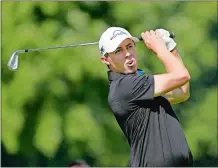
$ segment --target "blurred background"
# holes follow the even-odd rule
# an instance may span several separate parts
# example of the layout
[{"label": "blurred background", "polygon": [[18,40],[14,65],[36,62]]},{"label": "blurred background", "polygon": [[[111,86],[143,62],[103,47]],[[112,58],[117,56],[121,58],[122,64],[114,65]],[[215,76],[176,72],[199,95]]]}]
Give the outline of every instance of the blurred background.
[{"label": "blurred background", "polygon": [[[185,64],[191,73],[191,98],[186,102],[172,106],[180,120],[187,139],[194,156],[194,166],[218,166],[217,155],[217,47],[218,30],[217,19],[217,2],[103,2],[40,2],[34,1],[24,2],[20,1],[16,2],[1,2],[2,8],[2,49],[1,79],[2,89],[2,123],[1,158],[2,166],[66,166],[75,159],[81,159],[85,161],[91,166],[126,166],[129,158],[129,147],[107,103],[108,86],[107,69],[100,61],[100,54],[97,46],[91,46],[51,50],[21,54],[19,58],[20,63],[18,71],[14,72],[7,69],[7,63],[11,55],[15,50],[98,41],[103,31],[110,26],[118,26],[123,27],[130,31],[132,35],[139,36],[142,31],[159,28],[163,28],[175,33],[177,46]],[[153,54],[145,48],[143,43],[138,43],[137,48],[139,63],[139,67],[147,73],[161,73],[165,71],[163,66]]]}]

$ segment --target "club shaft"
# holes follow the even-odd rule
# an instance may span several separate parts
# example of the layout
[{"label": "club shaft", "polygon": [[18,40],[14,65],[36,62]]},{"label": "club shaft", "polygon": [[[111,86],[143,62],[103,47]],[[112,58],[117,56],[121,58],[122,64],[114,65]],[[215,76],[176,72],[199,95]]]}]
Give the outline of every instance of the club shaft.
[{"label": "club shaft", "polygon": [[53,46],[41,48],[26,49],[24,50],[17,50],[18,53],[33,52],[34,51],[47,50],[51,49],[66,48],[72,47],[83,46],[92,45],[96,45],[99,43],[97,42],[91,42],[89,43],[72,44],[70,45],[57,46]]},{"label": "club shaft", "polygon": [[[83,46],[92,45],[96,45],[100,42],[91,42],[87,43],[83,43],[75,44],[68,45],[58,46],[54,46],[39,48],[28,49],[20,50],[15,51],[19,53],[31,52],[36,51],[47,50],[51,49],[66,48],[72,47]],[[173,38],[175,37],[174,33],[170,32],[170,37]],[[142,36],[138,37],[139,41],[142,41],[142,37],[140,37]]]}]

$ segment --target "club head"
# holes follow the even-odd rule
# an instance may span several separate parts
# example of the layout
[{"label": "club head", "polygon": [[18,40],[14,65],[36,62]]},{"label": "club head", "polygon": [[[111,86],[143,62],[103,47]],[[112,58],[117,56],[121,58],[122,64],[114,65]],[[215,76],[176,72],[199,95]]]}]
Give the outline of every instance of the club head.
[{"label": "club head", "polygon": [[15,51],[10,58],[8,62],[8,68],[15,71],[16,70],[18,69],[18,53]]}]

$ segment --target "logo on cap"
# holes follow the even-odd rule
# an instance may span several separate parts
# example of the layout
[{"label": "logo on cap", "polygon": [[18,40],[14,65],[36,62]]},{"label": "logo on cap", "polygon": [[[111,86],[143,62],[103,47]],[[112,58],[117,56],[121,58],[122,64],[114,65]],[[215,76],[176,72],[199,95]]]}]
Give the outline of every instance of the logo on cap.
[{"label": "logo on cap", "polygon": [[121,35],[126,34],[126,35],[128,34],[120,30],[116,30],[113,32],[113,36],[109,39],[112,40],[118,36]]},{"label": "logo on cap", "polygon": [[102,46],[100,50],[100,51],[102,55],[105,51],[104,47]]}]

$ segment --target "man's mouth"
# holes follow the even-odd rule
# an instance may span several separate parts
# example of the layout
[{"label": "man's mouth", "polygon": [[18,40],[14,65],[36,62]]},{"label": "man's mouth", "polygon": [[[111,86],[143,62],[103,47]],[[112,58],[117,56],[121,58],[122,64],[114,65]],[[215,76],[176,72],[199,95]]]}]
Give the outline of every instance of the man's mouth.
[{"label": "man's mouth", "polygon": [[134,65],[134,61],[132,60],[130,61],[129,61],[125,64],[128,64],[126,65],[130,67]]}]

